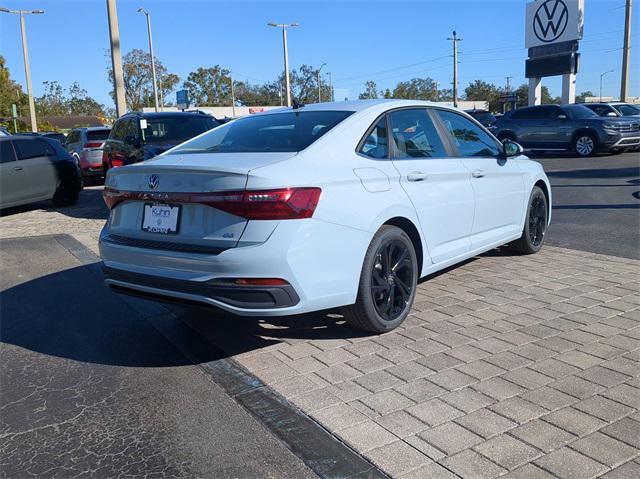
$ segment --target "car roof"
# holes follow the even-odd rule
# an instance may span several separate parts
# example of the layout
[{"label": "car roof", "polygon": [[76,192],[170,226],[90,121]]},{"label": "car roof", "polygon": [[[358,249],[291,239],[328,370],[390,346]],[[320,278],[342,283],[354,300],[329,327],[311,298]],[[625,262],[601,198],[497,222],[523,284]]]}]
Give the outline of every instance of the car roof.
[{"label": "car roof", "polygon": [[79,127],[72,129],[75,130],[94,131],[106,130],[110,130],[111,128],[111,126],[94,126],[92,127]]},{"label": "car roof", "polygon": [[179,117],[187,116],[200,118],[205,117],[209,117],[213,118],[213,116],[203,112],[199,111],[184,111],[186,112],[178,111],[172,112],[133,112],[127,113],[119,118],[117,119],[121,119],[129,117],[136,117],[150,119],[162,118]]},{"label": "car roof", "polygon": [[432,102],[420,100],[384,99],[368,99],[364,100],[354,100],[307,104],[295,110],[286,107],[282,108],[272,109],[259,114],[264,115],[280,113],[288,111],[341,111],[360,112],[386,105],[387,109],[413,106],[420,107],[429,106],[445,108],[455,110],[455,108],[445,106]]}]

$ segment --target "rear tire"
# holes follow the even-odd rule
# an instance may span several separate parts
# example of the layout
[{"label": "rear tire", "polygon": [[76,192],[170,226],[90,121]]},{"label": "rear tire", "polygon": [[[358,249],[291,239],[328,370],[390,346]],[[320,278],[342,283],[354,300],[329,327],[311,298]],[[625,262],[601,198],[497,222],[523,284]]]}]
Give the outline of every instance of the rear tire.
[{"label": "rear tire", "polygon": [[398,227],[385,225],[374,235],[366,253],[361,273],[356,303],[342,309],[347,323],[356,328],[377,333],[381,333],[393,330],[405,320],[411,309],[415,296],[419,273],[416,253],[412,242],[408,235]]},{"label": "rear tire", "polygon": [[74,205],[77,201],[79,196],[80,190],[72,187],[63,181],[59,184],[57,189],[52,199],[54,205],[59,206],[70,206]]},{"label": "rear tire", "polygon": [[595,155],[597,148],[597,140],[592,134],[588,133],[581,133],[574,139],[573,148],[578,155],[582,157],[587,157]]},{"label": "rear tire", "polygon": [[548,224],[548,206],[546,197],[542,189],[538,186],[534,186],[529,199],[526,219],[522,235],[519,239],[509,245],[520,254],[535,254],[542,248],[544,241]]}]

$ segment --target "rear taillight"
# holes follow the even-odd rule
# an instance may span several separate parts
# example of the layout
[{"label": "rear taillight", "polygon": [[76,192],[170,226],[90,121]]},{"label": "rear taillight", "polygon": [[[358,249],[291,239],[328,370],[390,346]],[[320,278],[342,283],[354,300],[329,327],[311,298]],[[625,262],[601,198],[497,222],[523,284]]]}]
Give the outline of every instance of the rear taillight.
[{"label": "rear taillight", "polygon": [[211,194],[211,198],[205,203],[216,208],[244,218],[255,220],[273,220],[310,218],[313,214],[318,203],[321,192],[321,188],[284,188],[285,189],[247,191],[243,192],[227,192],[216,194]]},{"label": "rear taillight", "polygon": [[103,191],[103,198],[109,209],[125,200],[147,201],[151,200],[169,203],[193,203],[204,204],[250,220],[268,220],[301,219],[312,217],[320,197],[321,189],[314,187],[288,188],[279,189],[209,193],[164,193],[142,192],[122,192],[107,187]]},{"label": "rear taillight", "polygon": [[233,283],[237,285],[256,286],[285,286],[289,284],[288,282],[282,279],[276,278],[242,278],[233,280]]},{"label": "rear taillight", "polygon": [[101,142],[87,142],[89,143],[85,143],[83,147],[85,149],[98,148],[102,147],[103,143]]}]

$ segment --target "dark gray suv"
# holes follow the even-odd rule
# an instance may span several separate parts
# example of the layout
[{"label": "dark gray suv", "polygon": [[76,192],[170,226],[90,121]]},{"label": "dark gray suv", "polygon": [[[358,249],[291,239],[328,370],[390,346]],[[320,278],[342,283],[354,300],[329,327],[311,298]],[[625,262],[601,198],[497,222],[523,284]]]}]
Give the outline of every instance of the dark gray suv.
[{"label": "dark gray suv", "polygon": [[640,120],[616,117],[601,117],[583,105],[542,105],[511,110],[494,123],[494,133],[501,140],[509,139],[518,142],[527,150],[560,151],[574,151],[580,156],[589,156],[599,152],[618,152],[637,147],[640,143]]}]

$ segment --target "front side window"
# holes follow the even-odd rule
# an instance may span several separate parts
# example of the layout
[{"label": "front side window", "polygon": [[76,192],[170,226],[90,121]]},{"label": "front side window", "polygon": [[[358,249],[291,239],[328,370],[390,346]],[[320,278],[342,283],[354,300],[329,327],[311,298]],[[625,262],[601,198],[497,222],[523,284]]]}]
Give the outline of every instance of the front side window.
[{"label": "front side window", "polygon": [[172,150],[168,154],[212,153],[238,153],[297,152],[302,151],[350,115],[351,111],[286,111],[288,112],[250,116],[227,123]]},{"label": "front side window", "polygon": [[494,158],[500,154],[500,150],[494,139],[480,127],[471,121],[459,114],[450,111],[438,110],[437,113],[447,130],[453,143],[457,148],[462,157],[490,157]]},{"label": "front side window", "polygon": [[392,132],[392,136],[396,151],[394,158],[442,158],[448,156],[443,143],[430,117],[425,109],[407,109],[393,112],[389,114],[390,127]]},{"label": "front side window", "polygon": [[623,116],[635,116],[640,115],[640,108],[637,107],[632,105],[622,104],[621,105],[617,105],[617,108]]},{"label": "front side window", "polygon": [[24,139],[19,140],[15,140],[14,145],[17,151],[18,159],[20,160],[24,160],[38,157],[47,156],[47,152],[45,147],[46,143],[42,141],[34,139]]},{"label": "front side window", "polygon": [[10,141],[2,141],[0,144],[0,164],[5,163],[16,161],[15,153]]},{"label": "front side window", "polygon": [[618,117],[618,113],[611,107],[607,105],[585,105],[585,107],[586,107],[593,111],[598,115],[603,117],[609,115],[607,114],[612,113]]},{"label": "front side window", "polygon": [[377,123],[368,136],[359,151],[362,154],[373,158],[380,159],[388,157],[388,141],[386,121],[384,115]]}]

